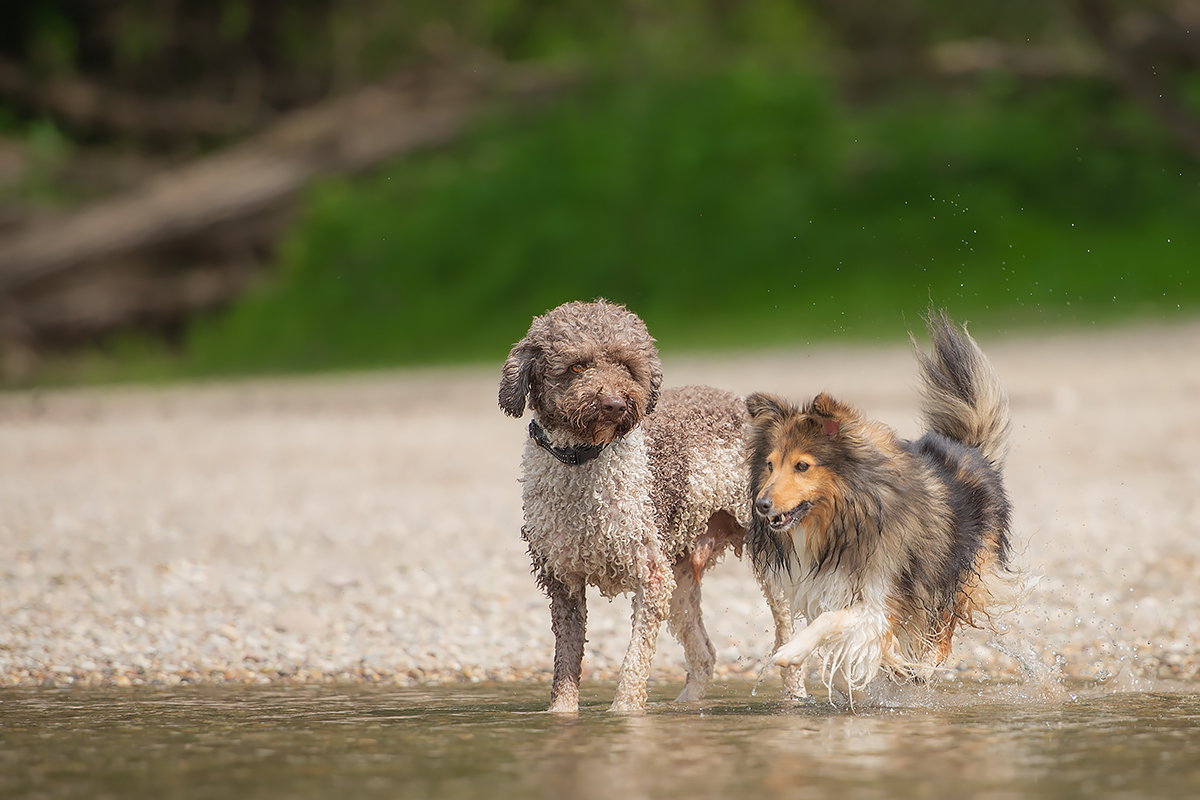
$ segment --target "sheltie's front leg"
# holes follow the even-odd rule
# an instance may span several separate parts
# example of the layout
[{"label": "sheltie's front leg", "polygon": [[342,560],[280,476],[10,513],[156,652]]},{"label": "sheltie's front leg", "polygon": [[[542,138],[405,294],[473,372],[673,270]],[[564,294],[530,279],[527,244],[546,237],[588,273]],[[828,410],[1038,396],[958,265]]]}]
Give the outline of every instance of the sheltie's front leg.
[{"label": "sheltie's front leg", "polygon": [[816,652],[823,658],[822,677],[852,699],[877,673],[881,664],[888,622],[884,611],[868,606],[856,606],[820,614],[802,631],[773,655],[771,663],[781,666],[800,665]]},{"label": "sheltie's front leg", "polygon": [[772,656],[771,663],[777,666],[801,666],[823,643],[829,637],[836,635],[853,621],[854,614],[849,608],[820,614],[786,644],[779,648]]}]

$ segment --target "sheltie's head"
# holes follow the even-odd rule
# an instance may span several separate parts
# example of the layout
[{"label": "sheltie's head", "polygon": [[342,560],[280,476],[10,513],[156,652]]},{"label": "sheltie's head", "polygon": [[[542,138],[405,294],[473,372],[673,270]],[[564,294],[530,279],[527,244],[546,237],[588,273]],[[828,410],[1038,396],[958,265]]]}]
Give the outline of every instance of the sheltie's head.
[{"label": "sheltie's head", "polygon": [[752,420],[752,435],[749,451],[753,512],[774,534],[783,534],[812,516],[818,530],[824,528],[838,496],[844,491],[841,478],[847,456],[847,436],[862,420],[859,410],[822,393],[802,408],[772,395],[757,392],[746,400]]}]

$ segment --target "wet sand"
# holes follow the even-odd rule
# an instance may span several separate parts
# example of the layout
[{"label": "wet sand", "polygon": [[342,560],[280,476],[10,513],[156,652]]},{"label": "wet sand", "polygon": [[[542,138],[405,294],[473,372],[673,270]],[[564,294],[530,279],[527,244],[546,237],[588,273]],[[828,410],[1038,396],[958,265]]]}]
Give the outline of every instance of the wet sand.
[{"label": "wet sand", "polygon": [[[526,424],[506,417],[496,407],[496,367],[148,388],[124,388],[0,394],[0,685],[362,681],[408,684],[442,680],[547,680],[553,654],[547,603],[535,587],[521,540],[518,465]],[[945,676],[1008,681],[1028,670],[1140,689],[1199,676],[1200,651],[1200,323],[981,341],[1009,390],[1015,426],[1007,475],[1023,562],[1044,577],[999,641],[979,631],[960,635]],[[818,349],[665,359],[666,385],[705,383],[745,394],[761,388],[801,399],[823,389],[841,395],[908,436],[918,436],[915,367],[906,346]],[[705,608],[722,678],[756,679],[771,643],[770,620],[747,564],[730,557],[705,579]],[[591,596],[584,680],[613,678],[629,633],[629,601]],[[679,680],[682,653],[664,630],[652,678]]]}]

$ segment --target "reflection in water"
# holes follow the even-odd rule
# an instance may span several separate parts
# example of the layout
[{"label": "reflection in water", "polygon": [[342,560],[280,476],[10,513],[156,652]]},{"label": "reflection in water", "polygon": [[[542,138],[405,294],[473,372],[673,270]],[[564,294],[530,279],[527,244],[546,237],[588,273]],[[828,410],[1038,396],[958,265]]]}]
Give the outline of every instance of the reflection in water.
[{"label": "reflection in water", "polygon": [[[1055,701],[1022,687],[944,687],[911,690],[884,707],[851,714],[820,702],[784,704],[770,688],[752,696],[748,685],[718,687],[705,703],[682,707],[660,700],[645,717],[615,717],[605,711],[612,687],[593,686],[578,717],[544,714],[546,686],[460,686],[421,689],[374,687],[186,687],[170,689],[0,690],[0,797],[380,797],[476,798],[480,797],[687,798],[726,797],[752,792],[758,797],[1142,797],[1191,795],[1200,784],[1200,695],[1192,685],[1171,693],[1112,694],[1084,688]],[[660,687],[655,696],[670,697],[677,687]]]}]

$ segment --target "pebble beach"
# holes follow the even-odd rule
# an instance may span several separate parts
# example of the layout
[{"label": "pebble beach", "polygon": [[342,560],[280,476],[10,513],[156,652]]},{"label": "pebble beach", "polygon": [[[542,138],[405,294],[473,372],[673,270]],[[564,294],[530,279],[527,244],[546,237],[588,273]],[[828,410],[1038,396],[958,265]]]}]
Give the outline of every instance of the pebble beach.
[{"label": "pebble beach", "polygon": [[[182,385],[0,393],[0,686],[177,685],[183,683],[363,682],[410,685],[450,681],[548,681],[553,654],[547,603],[534,584],[521,538],[519,461],[527,426],[496,407],[496,366]],[[944,678],[1008,682],[1031,674],[1141,690],[1200,678],[1200,325],[1192,323],[980,339],[1009,390],[1014,426],[1007,476],[1020,562],[1041,579],[1000,636],[973,630],[959,635]],[[664,358],[666,385],[708,384],[743,394],[762,389],[801,400],[823,390],[845,398],[906,436],[919,436],[915,363],[905,345],[873,347],[824,346],[764,352]],[[706,624],[718,651],[718,679],[757,681],[771,646],[771,621],[747,563],[730,556],[705,578]],[[629,636],[629,599],[606,600],[590,594],[584,681],[614,678]],[[664,629],[652,674],[653,681],[682,680],[683,654]]]}]

